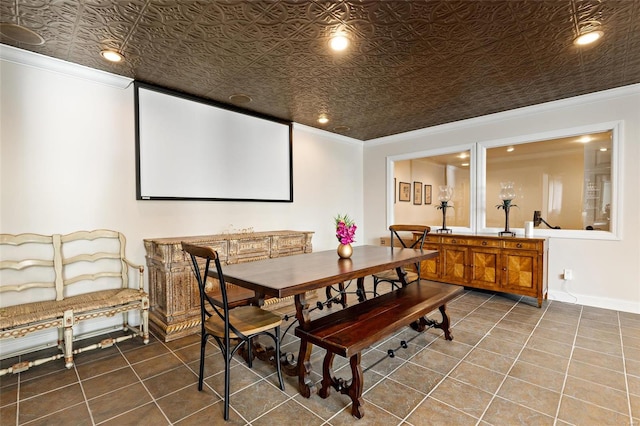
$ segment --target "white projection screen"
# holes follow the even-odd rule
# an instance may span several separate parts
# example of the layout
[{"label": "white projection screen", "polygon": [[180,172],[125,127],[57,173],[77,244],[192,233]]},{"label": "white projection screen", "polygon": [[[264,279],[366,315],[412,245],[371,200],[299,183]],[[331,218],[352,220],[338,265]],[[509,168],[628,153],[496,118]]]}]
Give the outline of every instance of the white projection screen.
[{"label": "white projection screen", "polygon": [[194,200],[293,202],[292,159],[292,126],[290,122],[232,109],[207,100],[189,96],[140,82],[135,82],[137,196],[138,200]]}]

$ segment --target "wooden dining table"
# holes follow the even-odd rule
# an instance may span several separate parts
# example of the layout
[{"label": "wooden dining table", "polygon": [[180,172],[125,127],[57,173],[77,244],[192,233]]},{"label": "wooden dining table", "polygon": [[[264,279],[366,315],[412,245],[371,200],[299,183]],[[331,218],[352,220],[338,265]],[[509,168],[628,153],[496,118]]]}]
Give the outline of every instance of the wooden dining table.
[{"label": "wooden dining table", "polygon": [[[284,298],[294,296],[296,315],[300,327],[307,328],[310,322],[310,307],[306,293],[355,279],[360,290],[364,291],[364,277],[395,268],[402,283],[406,285],[404,266],[438,256],[438,251],[364,245],[354,247],[352,256],[347,259],[340,258],[335,250],[321,251],[286,257],[274,258],[239,264],[228,265],[223,268],[224,281],[255,291],[257,305],[261,305],[266,297]],[[289,374],[298,376],[299,390],[303,396],[309,397],[311,392],[309,376],[310,366],[311,347],[306,347],[304,353],[304,359],[299,359],[284,370]],[[214,267],[207,272],[210,277],[218,278]],[[302,346],[297,354],[303,353]]]}]

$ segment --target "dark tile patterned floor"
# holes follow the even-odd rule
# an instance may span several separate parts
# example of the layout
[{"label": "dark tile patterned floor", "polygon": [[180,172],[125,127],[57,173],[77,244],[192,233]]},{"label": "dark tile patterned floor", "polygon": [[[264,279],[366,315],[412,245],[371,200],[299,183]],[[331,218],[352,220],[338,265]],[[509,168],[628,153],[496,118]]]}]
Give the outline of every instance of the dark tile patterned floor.
[{"label": "dark tile patterned floor", "polygon": [[[296,392],[296,378],[286,377],[286,391],[279,391],[273,367],[258,360],[250,370],[239,358],[232,367],[231,412],[229,424],[248,425],[475,425],[640,425],[640,315],[550,301],[538,309],[532,300],[468,290],[448,307],[453,323],[454,341],[445,341],[439,332],[432,330],[422,334],[406,329],[363,353],[362,362],[365,369],[365,417],[359,421],[350,416],[348,396],[333,393],[325,400],[314,394],[307,400]],[[197,392],[197,371],[199,356],[199,336],[190,336],[167,344],[154,338],[145,346],[137,339],[120,343],[110,348],[78,354],[74,368],[67,370],[61,361],[50,362],[22,373],[0,377],[0,425],[128,425],[177,425],[222,424],[223,362],[213,343],[207,349],[204,391]],[[319,381],[323,351],[315,350],[313,358],[314,380]],[[345,360],[337,357],[334,367],[347,378],[350,374]],[[297,339],[289,333],[283,343],[284,350],[295,351]],[[386,356],[389,349],[394,349],[395,357]],[[407,342],[407,349],[399,347],[402,340]]]}]

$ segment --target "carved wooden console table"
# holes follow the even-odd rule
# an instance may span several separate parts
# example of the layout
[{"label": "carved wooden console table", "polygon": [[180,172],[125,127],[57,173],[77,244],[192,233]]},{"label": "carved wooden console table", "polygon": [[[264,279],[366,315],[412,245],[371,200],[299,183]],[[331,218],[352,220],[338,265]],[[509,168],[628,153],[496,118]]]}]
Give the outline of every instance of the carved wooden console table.
[{"label": "carved wooden console table", "polygon": [[[148,270],[150,303],[149,322],[150,329],[159,337],[167,341],[200,332],[200,313],[198,287],[191,269],[189,258],[183,252],[180,245],[182,241],[209,246],[216,250],[224,264],[232,264],[312,252],[312,232],[302,231],[272,231],[262,232],[148,239],[144,240]],[[288,303],[293,303],[293,298],[285,299],[269,299],[265,301],[265,308],[273,309]],[[250,298],[253,294],[238,287],[238,299]],[[208,284],[209,290],[216,292],[217,281],[211,280]]]}]

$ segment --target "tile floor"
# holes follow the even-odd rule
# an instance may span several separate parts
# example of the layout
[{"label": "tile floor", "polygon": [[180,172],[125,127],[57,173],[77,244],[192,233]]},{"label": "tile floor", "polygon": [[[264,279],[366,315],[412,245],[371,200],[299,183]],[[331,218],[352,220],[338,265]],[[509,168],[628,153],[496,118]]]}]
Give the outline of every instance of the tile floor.
[{"label": "tile floor", "polygon": [[[538,309],[532,300],[475,291],[467,291],[448,306],[453,323],[454,341],[445,341],[435,329],[421,334],[407,329],[369,349],[362,358],[365,375],[365,418],[358,420],[350,416],[348,397],[334,392],[324,400],[314,393],[308,400],[297,394],[295,378],[286,377],[286,391],[279,391],[273,368],[258,359],[251,370],[238,360],[232,368],[231,424],[246,425],[492,425],[640,425],[640,315],[550,301]],[[197,392],[197,372],[199,356],[198,335],[166,343],[154,339],[145,347],[138,339],[121,343],[110,348],[78,354],[74,368],[66,370],[60,361],[51,362],[22,373],[0,377],[0,425],[164,425],[223,424],[221,398],[223,379],[221,358],[213,344],[207,348],[205,391]],[[289,333],[283,343],[284,350],[297,351],[296,338]],[[315,372],[321,371],[322,351],[316,350],[312,359]],[[336,356],[335,367],[348,378],[349,372],[344,361]],[[395,349],[395,357],[386,356],[389,349]],[[402,339],[408,348],[400,348]]]}]

